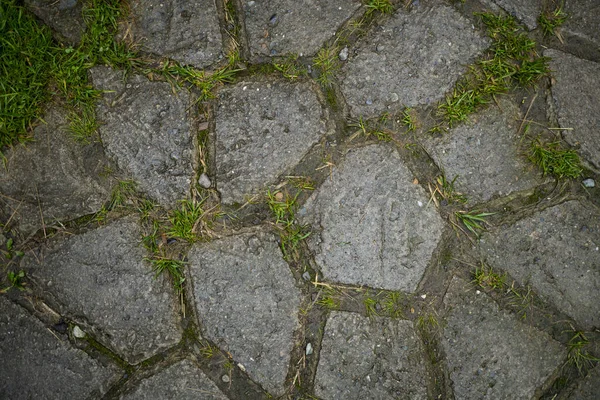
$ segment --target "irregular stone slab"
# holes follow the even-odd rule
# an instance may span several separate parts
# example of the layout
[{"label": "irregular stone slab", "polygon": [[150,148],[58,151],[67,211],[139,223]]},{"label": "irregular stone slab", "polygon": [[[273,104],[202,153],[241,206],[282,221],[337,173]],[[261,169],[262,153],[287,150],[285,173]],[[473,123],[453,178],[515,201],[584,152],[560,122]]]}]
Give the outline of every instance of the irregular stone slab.
[{"label": "irregular stone slab", "polygon": [[193,363],[188,360],[183,360],[167,368],[147,379],[143,380],[135,390],[120,397],[123,400],[139,400],[170,399],[193,400],[199,399],[206,400],[228,400],[214,383]]},{"label": "irregular stone slab", "polygon": [[526,25],[529,30],[534,30],[537,26],[537,20],[542,11],[541,5],[539,0],[492,0],[506,11],[506,12],[515,17],[522,23]]},{"label": "irregular stone slab", "polygon": [[47,25],[57,32],[71,45],[76,45],[81,39],[86,27],[83,20],[82,9],[83,2],[75,0],[25,0],[25,3],[30,10]]},{"label": "irregular stone slab", "polygon": [[422,346],[414,330],[411,322],[378,317],[371,320],[357,314],[340,312],[332,312],[327,322],[322,344],[315,382],[315,394],[321,398],[330,399],[381,399],[427,399],[427,377]]},{"label": "irregular stone slab", "polygon": [[135,42],[141,44],[141,49],[149,52],[200,68],[207,67],[222,58],[222,39],[219,26],[218,15],[214,0],[131,0],[130,5],[133,22],[132,31]]},{"label": "irregular stone slab", "polygon": [[181,336],[178,314],[176,310],[177,301],[167,279],[163,276],[155,279],[150,265],[143,260],[146,254],[140,243],[142,232],[134,218],[125,218],[84,234],[73,236],[43,251],[37,258],[27,255],[23,260],[23,265],[29,276],[41,286],[44,297],[50,293],[59,304],[62,312],[74,319],[84,317],[93,327],[97,327],[99,340],[114,349],[130,363],[136,363],[177,343]]},{"label": "irregular stone slab", "polygon": [[456,189],[466,195],[471,204],[486,201],[497,195],[503,196],[518,191],[529,189],[541,183],[541,176],[534,166],[519,155],[517,131],[520,125],[518,121],[521,116],[516,105],[508,101],[502,101],[500,108],[494,106],[472,117],[470,123],[460,125],[441,137],[428,139],[423,145],[450,181],[457,176]]},{"label": "irregular stone slab", "polygon": [[165,82],[150,82],[146,78],[135,75],[131,76],[125,81],[122,73],[105,67],[97,67],[92,70],[94,86],[98,89],[107,91],[97,106],[98,118],[102,123],[99,129],[107,154],[114,159],[120,169],[138,183],[141,190],[167,208],[176,207],[176,201],[185,197],[189,192],[194,170],[193,160],[194,154],[195,132],[190,111],[193,107],[189,92],[181,90],[175,95],[170,84]]},{"label": "irregular stone slab", "polygon": [[249,376],[275,395],[281,395],[284,390],[283,385],[287,371],[293,342],[293,333],[299,326],[297,315],[301,294],[289,270],[289,266],[284,262],[275,238],[272,234],[257,231],[228,237],[208,243],[194,245],[188,255],[191,276],[193,280],[196,305],[204,336],[212,340],[225,350],[231,352],[234,359],[245,367]]},{"label": "irregular stone slab", "polygon": [[360,7],[361,2],[357,0],[291,0],[253,1],[244,0],[245,23],[249,38],[250,48],[253,55],[276,55],[295,54],[307,56],[316,54],[325,41],[335,34],[336,30]]},{"label": "irregular stone slab", "polygon": [[426,7],[416,7],[411,11],[399,10],[379,29],[356,50],[357,55],[350,58],[346,66],[342,70],[342,90],[354,116],[372,116],[391,108],[410,107],[429,104],[443,98],[465,70],[465,66],[473,62],[475,56],[487,47],[489,40],[479,33],[475,32],[470,22],[451,7],[446,6]]},{"label": "irregular stone slab", "polygon": [[522,283],[531,283],[536,292],[557,308],[574,318],[577,322],[589,329],[600,326],[600,213],[590,206],[586,207],[575,200],[544,210],[531,217],[524,219],[509,227],[499,227],[483,235],[480,245],[482,254],[492,266],[507,271],[517,280]]},{"label": "irregular stone slab", "polygon": [[474,286],[454,277],[443,301],[449,312],[443,334],[443,346],[446,354],[450,377],[454,384],[454,395],[458,399],[532,399],[537,388],[541,387],[556,368],[560,367],[566,355],[566,349],[548,335],[520,322],[515,315],[501,310],[493,300],[481,292],[476,293]]},{"label": "irregular stone slab", "polygon": [[243,202],[245,196],[261,191],[278,176],[299,162],[307,151],[313,146],[326,131],[325,123],[326,113],[309,83],[293,83],[286,81],[269,82],[242,82],[220,91],[216,120],[216,136],[217,183],[224,203]]},{"label": "irregular stone slab", "polygon": [[600,46],[600,27],[598,21],[600,21],[600,4],[595,0],[570,0],[565,4],[564,11],[569,17],[561,29],[565,32],[585,39],[595,43],[598,46]]},{"label": "irregular stone slab", "polygon": [[119,377],[120,371],[115,367],[105,367],[82,351],[70,347],[68,341],[61,341],[55,336],[38,320],[4,297],[0,296],[0,362],[0,397],[7,399],[82,399],[102,396]]},{"label": "irregular stone slab", "polygon": [[327,279],[348,284],[363,285],[392,290],[415,291],[441,236],[443,221],[433,206],[427,206],[428,196],[421,187],[412,183],[414,177],[402,161],[395,150],[377,144],[349,151],[344,162],[307,202],[298,215],[306,214],[306,221],[316,230],[310,238],[310,247],[315,253],[315,258]]},{"label": "irregular stone slab", "polygon": [[578,58],[556,50],[549,49],[544,52],[545,56],[551,57],[550,65],[555,79],[552,89],[553,99],[557,108],[559,125],[564,128],[574,128],[569,131],[563,131],[563,137],[571,146],[577,146],[579,152],[596,170],[600,172],[600,136],[597,129],[600,125],[600,79],[600,64]]},{"label": "irregular stone slab", "polygon": [[12,216],[11,222],[19,222],[18,229],[27,234],[52,224],[56,221],[72,219],[98,211],[104,202],[110,199],[110,182],[100,176],[109,164],[99,143],[84,145],[76,143],[67,131],[66,111],[59,108],[50,108],[44,116],[45,124],[37,126],[33,132],[34,142],[23,146],[16,146],[5,151],[6,167],[0,168],[0,209],[7,219]]},{"label": "irregular stone slab", "polygon": [[600,391],[600,368],[596,367],[582,380],[579,383],[573,390],[566,398],[570,400],[596,400]]}]

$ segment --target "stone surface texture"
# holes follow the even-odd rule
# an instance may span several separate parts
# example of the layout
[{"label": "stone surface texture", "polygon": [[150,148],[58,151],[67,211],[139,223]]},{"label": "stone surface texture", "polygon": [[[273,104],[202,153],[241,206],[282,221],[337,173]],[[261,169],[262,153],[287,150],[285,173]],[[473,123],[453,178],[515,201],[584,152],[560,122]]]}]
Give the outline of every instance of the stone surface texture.
[{"label": "stone surface texture", "polygon": [[60,34],[60,39],[64,39],[68,43],[75,46],[80,40],[86,28],[82,13],[82,1],[72,0],[25,0],[26,6],[39,18],[52,29]]},{"label": "stone surface texture", "polygon": [[597,399],[600,392],[600,368],[596,367],[583,379],[574,387],[572,392],[566,398],[570,400],[593,400]]},{"label": "stone surface texture", "polygon": [[189,253],[190,271],[194,286],[194,296],[201,326],[205,336],[233,355],[235,361],[242,364],[250,376],[266,389],[276,395],[282,394],[293,342],[293,334],[298,327],[298,308],[300,304],[300,293],[273,235],[258,231],[228,237],[208,243],[194,246]]},{"label": "stone surface texture", "polygon": [[188,92],[183,89],[174,94],[171,84],[164,82],[150,82],[146,78],[134,75],[124,80],[123,73],[104,67],[95,67],[92,72],[94,86],[98,89],[107,91],[97,106],[98,118],[102,124],[99,129],[106,152],[124,173],[138,183],[140,189],[163,206],[168,208],[176,206],[176,201],[185,198],[189,191],[191,182],[194,175],[195,136],[192,109],[192,101]]},{"label": "stone surface texture", "polygon": [[272,182],[278,176],[299,162],[304,155],[319,139],[326,131],[325,121],[326,113],[309,84],[280,81],[269,82],[241,82],[219,92],[219,102],[216,118],[216,131],[217,183],[224,203],[245,202],[245,196],[266,191],[266,185]]},{"label": "stone surface texture", "polygon": [[440,238],[443,222],[433,205],[427,205],[429,198],[420,186],[413,184],[414,175],[403,164],[396,150],[378,145],[371,145],[349,151],[344,161],[323,184],[320,190],[314,193],[299,214],[306,214],[305,221],[311,224],[314,232],[310,239],[310,247],[315,253],[315,259],[327,279],[342,283],[368,286],[393,290],[415,291]]},{"label": "stone surface texture", "polygon": [[353,116],[374,116],[390,108],[397,109],[406,106],[428,105],[443,98],[477,55],[485,49],[489,42],[485,36],[474,31],[470,22],[451,7],[445,6],[424,6],[413,7],[412,11],[399,10],[382,26],[373,33],[356,49],[350,50],[353,55],[342,70],[341,82],[342,90],[350,107]]},{"label": "stone surface texture", "polygon": [[596,0],[571,0],[565,2],[564,11],[569,17],[561,29],[566,32],[582,38],[592,42],[595,46],[600,47],[600,3]]},{"label": "stone surface texture", "polygon": [[0,295],[0,367],[0,398],[7,399],[79,399],[103,395],[120,376],[118,369],[113,367],[105,367],[81,351],[70,347],[68,341],[60,340],[38,320],[21,308]]},{"label": "stone surface texture", "polygon": [[473,285],[454,277],[443,301],[449,313],[443,333],[443,345],[446,356],[451,379],[454,385],[454,394],[457,399],[532,399],[537,388],[541,387],[555,370],[560,367],[566,355],[566,349],[544,333],[535,330],[519,321],[515,315],[500,310],[495,302],[483,293],[476,291]]},{"label": "stone surface texture", "polygon": [[134,218],[126,218],[77,236],[71,237],[43,250],[37,257],[29,256],[24,259],[24,268],[29,276],[41,287],[45,296],[51,296],[59,304],[60,310],[74,319],[87,319],[108,344],[129,362],[137,363],[160,351],[176,344],[181,336],[174,292],[163,275],[155,280],[150,264],[143,260],[146,254],[140,243],[141,231]]},{"label": "stone surface texture", "polygon": [[537,20],[542,11],[542,5],[540,0],[492,0],[498,5],[503,8],[506,12],[515,17],[530,30],[537,28]]},{"label": "stone surface texture", "polygon": [[600,214],[596,208],[575,201],[571,201],[542,211],[509,227],[498,227],[483,235],[480,246],[482,253],[490,265],[508,272],[522,284],[531,283],[536,291],[548,301],[589,329],[600,326],[600,290]]},{"label": "stone surface texture", "polygon": [[414,330],[411,322],[379,318],[371,319],[352,313],[332,312],[326,325],[315,383],[315,394],[321,398],[354,400],[365,399],[427,399],[427,375],[422,356],[422,346]]}]

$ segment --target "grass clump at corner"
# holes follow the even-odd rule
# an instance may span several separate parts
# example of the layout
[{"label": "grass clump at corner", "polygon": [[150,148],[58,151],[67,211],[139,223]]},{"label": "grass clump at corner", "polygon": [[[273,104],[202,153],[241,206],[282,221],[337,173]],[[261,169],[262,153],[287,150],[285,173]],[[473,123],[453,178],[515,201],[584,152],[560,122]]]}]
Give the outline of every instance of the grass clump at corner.
[{"label": "grass clump at corner", "polygon": [[274,62],[273,65],[274,69],[278,71],[287,79],[291,80],[295,80],[299,78],[308,74],[308,70],[300,63],[298,59],[298,55],[290,55],[280,62]]},{"label": "grass clump at corner", "polygon": [[223,214],[218,211],[218,206],[214,206],[208,209],[204,207],[207,197],[198,201],[188,200],[182,200],[180,203],[180,208],[172,210],[169,215],[170,228],[166,231],[166,235],[172,238],[177,238],[185,240],[191,243],[195,242],[199,240],[212,237],[212,225],[216,219]]},{"label": "grass clump at corner", "polygon": [[178,293],[182,292],[184,287],[185,277],[183,271],[185,264],[184,262],[179,260],[167,258],[159,257],[155,257],[146,259],[152,264],[153,269],[155,273],[155,279],[163,273],[167,273],[171,279],[173,283],[174,287]]},{"label": "grass clump at corner", "polygon": [[275,225],[279,232],[281,243],[281,249],[286,260],[296,260],[299,256],[298,251],[298,247],[301,242],[310,236],[311,233],[306,225],[299,224],[295,217],[295,213],[297,209],[297,201],[300,191],[293,197],[288,194],[281,191],[276,191],[272,192],[268,189],[267,194],[267,204],[272,214],[275,218]]},{"label": "grass clump at corner", "polygon": [[455,224],[460,230],[466,233],[462,227],[466,228],[470,233],[474,234],[477,239],[480,235],[480,232],[485,230],[485,226],[489,223],[486,221],[486,217],[496,214],[484,212],[480,213],[476,211],[470,212],[462,211],[458,211],[454,213],[456,219],[460,224]]},{"label": "grass clump at corner", "polygon": [[487,288],[495,290],[500,290],[504,288],[506,284],[506,274],[500,274],[496,272],[491,268],[482,263],[481,267],[477,267],[473,273],[473,280],[472,282],[483,288]]},{"label": "grass clump at corner", "polygon": [[579,331],[575,331],[568,343],[568,351],[567,364],[575,366],[581,376],[585,376],[586,372],[594,367],[600,360],[600,359],[590,354],[587,348],[589,344],[589,341],[583,332]]},{"label": "grass clump at corner", "polygon": [[529,159],[541,169],[544,175],[552,175],[559,179],[564,178],[578,178],[583,172],[578,154],[573,149],[564,149],[559,142],[548,143],[544,143],[537,139],[532,144]]},{"label": "grass clump at corner", "polygon": [[546,11],[541,14],[538,19],[538,23],[544,35],[545,36],[556,35],[560,40],[561,38],[559,32],[556,30],[559,28],[567,21],[568,15],[563,11],[563,7],[564,6],[560,5],[553,10]]},{"label": "grass clump at corner", "polygon": [[394,9],[391,0],[366,0],[365,5],[367,9],[367,14],[371,14],[377,11],[384,14],[388,14],[392,13]]},{"label": "grass clump at corner", "polygon": [[329,46],[321,49],[313,59],[313,63],[319,72],[317,80],[323,87],[327,87],[331,85],[335,74],[340,68],[340,63],[338,57],[338,47],[334,46]]}]

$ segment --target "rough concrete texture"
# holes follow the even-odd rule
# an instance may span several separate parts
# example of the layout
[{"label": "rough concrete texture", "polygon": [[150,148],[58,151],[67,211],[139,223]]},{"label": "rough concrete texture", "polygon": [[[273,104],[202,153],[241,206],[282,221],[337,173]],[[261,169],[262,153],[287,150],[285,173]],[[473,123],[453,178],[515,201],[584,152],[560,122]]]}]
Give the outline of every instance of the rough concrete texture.
[{"label": "rough concrete texture", "polygon": [[478,54],[487,47],[489,41],[481,34],[474,31],[470,22],[451,7],[445,6],[428,7],[424,6],[416,6],[410,11],[400,10],[370,36],[355,50],[350,50],[357,55],[350,57],[341,77],[342,90],[351,108],[352,116],[371,116],[382,112],[389,108],[396,109],[406,106],[428,105],[443,98],[465,70],[465,66],[471,63]]},{"label": "rough concrete texture", "polygon": [[542,5],[540,0],[492,0],[498,5],[511,15],[517,18],[517,20],[524,24],[530,31],[537,27],[537,20],[542,11]]},{"label": "rough concrete texture", "polygon": [[188,92],[183,90],[174,95],[171,84],[164,82],[150,82],[146,78],[135,75],[124,80],[123,73],[104,67],[96,67],[91,71],[95,88],[107,91],[97,106],[98,118],[102,124],[99,129],[106,152],[116,163],[125,175],[129,176],[138,183],[140,189],[163,206],[169,208],[175,206],[177,200],[185,198],[189,191],[194,171],[193,166],[195,135],[192,110],[192,101]]},{"label": "rough concrete texture", "polygon": [[[255,55],[278,55],[295,54],[307,56],[314,55],[327,39],[333,36],[338,28],[360,7],[361,2],[357,0],[291,0],[253,1],[244,0],[245,23],[249,38],[251,52]],[[310,25],[309,31],[305,28]]]},{"label": "rough concrete texture", "polygon": [[11,223],[18,223],[22,232],[29,233],[46,226],[53,225],[56,221],[72,219],[98,211],[104,202],[110,199],[110,182],[100,176],[109,164],[99,143],[84,145],[76,143],[67,130],[66,112],[62,109],[50,108],[44,116],[45,124],[41,124],[34,129],[33,134],[34,141],[25,147],[19,146],[6,150],[6,168],[0,167],[0,211],[6,215],[5,222],[12,216]]},{"label": "rough concrete texture", "polygon": [[550,66],[553,72],[554,80],[552,87],[552,94],[558,113],[558,122],[562,128],[572,128],[572,130],[563,131],[563,138],[570,144],[577,147],[579,152],[591,165],[595,170],[600,171],[600,136],[597,131],[600,124],[600,70],[600,64],[578,58],[560,51],[550,49],[545,51],[544,55],[551,58]]},{"label": "rough concrete texture", "polygon": [[524,219],[509,227],[498,227],[483,235],[480,245],[482,254],[490,265],[508,272],[521,283],[531,283],[535,291],[559,309],[572,317],[583,326],[589,329],[600,326],[600,246],[600,213],[592,206],[571,201],[542,211],[531,217]]},{"label": "rough concrete texture", "polygon": [[223,203],[244,202],[246,196],[257,192],[264,193],[265,187],[281,174],[298,163],[311,146],[315,144],[326,131],[325,120],[326,112],[320,104],[310,85],[305,83],[292,83],[285,81],[268,82],[241,82],[219,92],[219,102],[216,118],[216,134],[217,180]]},{"label": "rough concrete texture", "polygon": [[132,20],[132,31],[134,40],[141,45],[142,50],[200,68],[206,67],[214,63],[223,57],[222,46],[222,40],[215,0],[132,0],[130,4]]},{"label": "rough concrete texture", "polygon": [[596,366],[589,374],[576,385],[566,399],[571,400],[597,400],[600,393],[600,367]]},{"label": "rough concrete texture", "polygon": [[80,41],[86,27],[83,19],[82,10],[82,6],[83,2],[75,0],[25,0],[26,6],[39,18],[47,25],[60,35],[59,38],[65,40],[68,44],[75,45]]},{"label": "rough concrete texture", "polygon": [[519,155],[517,130],[520,124],[517,119],[522,118],[516,105],[508,101],[501,101],[500,107],[493,106],[471,117],[471,123],[461,124],[443,136],[426,140],[424,146],[440,168],[444,171],[447,179],[451,180],[458,176],[455,186],[456,190],[466,195],[470,204],[488,200],[497,195],[505,196],[513,192],[531,188],[541,183],[541,177],[536,167],[526,160],[526,157]]},{"label": "rough concrete texture", "polygon": [[3,296],[0,296],[0,363],[0,399],[82,399],[94,396],[102,396],[119,377],[119,370],[114,367],[104,367],[82,351],[70,347],[68,341],[61,340],[57,337],[39,321],[18,306],[13,304]]},{"label": "rough concrete texture", "polygon": [[199,399],[206,400],[228,400],[214,383],[192,362],[188,360],[183,360],[142,381],[135,390],[120,397],[123,400],[143,400],[166,399],[191,400]]},{"label": "rough concrete texture", "polygon": [[155,280],[150,264],[144,261],[146,254],[140,244],[141,232],[135,218],[125,218],[86,233],[71,237],[43,250],[36,256],[26,256],[22,263],[27,273],[41,288],[45,296],[54,298],[61,311],[72,318],[90,321],[102,341],[121,355],[130,363],[136,363],[158,352],[176,344],[180,338],[179,317],[175,308],[177,302],[172,288],[164,275]]},{"label": "rough concrete texture", "polygon": [[415,291],[441,236],[443,222],[433,205],[428,205],[428,196],[421,187],[412,183],[414,176],[403,164],[396,150],[380,145],[371,145],[349,151],[344,162],[307,202],[298,215],[306,214],[306,221],[312,225],[314,232],[310,240],[310,247],[315,253],[315,258],[327,279],[337,282],[395,290]]},{"label": "rough concrete texture", "polygon": [[520,322],[515,315],[500,310],[495,302],[483,293],[476,291],[473,285],[454,277],[444,299],[448,313],[443,333],[443,346],[446,354],[450,377],[454,385],[454,394],[457,399],[508,399],[512,400],[533,398],[536,389],[542,387],[553,372],[560,367],[566,355],[566,349],[544,333]]},{"label": "rough concrete texture", "polygon": [[378,317],[371,319],[352,313],[332,312],[326,324],[315,382],[315,395],[325,399],[376,399],[380,400],[391,399],[427,399],[427,375],[423,361],[422,346],[414,330],[411,322]]},{"label": "rough concrete texture", "polygon": [[299,325],[297,316],[301,293],[296,287],[288,265],[284,262],[274,235],[257,230],[194,246],[188,255],[191,275],[194,286],[194,295],[199,316],[199,322],[206,337],[212,340],[223,349],[231,353],[235,361],[242,364],[251,377],[276,396],[282,394],[284,381],[288,368],[293,341],[293,334]]},{"label": "rough concrete texture", "polygon": [[569,17],[561,29],[567,33],[577,36],[592,42],[596,47],[600,47],[600,3],[596,0],[570,0],[565,2],[564,11]]}]

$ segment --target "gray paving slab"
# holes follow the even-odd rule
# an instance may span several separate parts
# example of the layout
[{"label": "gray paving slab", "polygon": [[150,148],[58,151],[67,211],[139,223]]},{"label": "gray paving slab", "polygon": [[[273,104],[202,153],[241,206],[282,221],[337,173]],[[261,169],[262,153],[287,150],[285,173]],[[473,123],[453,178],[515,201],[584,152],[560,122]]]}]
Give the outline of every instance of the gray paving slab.
[{"label": "gray paving slab", "polygon": [[596,400],[600,392],[600,368],[597,366],[584,378],[575,386],[569,395],[565,398],[569,400]]},{"label": "gray paving slab", "polygon": [[298,316],[301,294],[281,253],[274,235],[260,230],[227,237],[208,243],[194,245],[188,255],[190,270],[199,320],[204,336],[212,340],[223,349],[231,353],[235,361],[243,365],[251,378],[275,395],[281,395],[284,390],[283,385],[288,368],[295,330],[299,327]]},{"label": "gray paving slab", "polygon": [[378,317],[371,319],[352,313],[332,312],[326,324],[315,382],[315,394],[324,399],[376,399],[380,400],[391,399],[427,399],[427,373],[425,369],[423,349],[411,322]]},{"label": "gray paving slab", "polygon": [[537,27],[537,21],[542,11],[542,5],[540,0],[492,0],[498,5],[511,15],[517,18],[517,20],[524,24],[530,31]]},{"label": "gray paving slab", "polygon": [[[361,2],[357,0],[276,0],[266,1],[243,0],[245,23],[249,39],[250,49],[253,55],[279,56],[293,54],[308,56],[316,54],[325,41],[334,35],[336,31],[360,6]],[[309,25],[311,29],[306,29]]]},{"label": "gray paving slab", "polygon": [[595,0],[568,0],[564,6],[564,11],[569,17],[561,29],[567,33],[587,40],[595,44],[598,48],[600,45],[600,3]]},{"label": "gray paving slab", "polygon": [[159,56],[171,58],[185,65],[191,65],[197,68],[204,68],[223,58],[222,40],[215,0],[131,0],[130,5],[132,21],[131,31],[135,42],[141,46],[141,50],[153,53]]},{"label": "gray paving slab", "polygon": [[371,145],[349,151],[345,159],[308,201],[297,215],[303,216],[303,221],[311,224],[314,231],[309,240],[310,246],[315,254],[315,259],[327,279],[337,282],[395,290],[414,291],[418,284],[440,239],[443,226],[443,221],[432,204],[428,205],[428,197],[423,188],[413,183],[414,177],[403,163],[395,149],[380,145]]},{"label": "gray paving slab", "polygon": [[524,324],[513,314],[500,310],[495,302],[485,294],[477,291],[473,285],[454,277],[443,301],[448,313],[443,332],[443,345],[454,390],[454,394],[457,399],[508,399],[513,400],[534,398],[535,391],[543,386],[548,378],[561,366],[566,354],[565,348],[546,334]]},{"label": "gray paving slab", "polygon": [[313,146],[326,131],[326,112],[320,104],[318,99],[310,84],[277,80],[272,82],[258,81],[244,81],[220,91],[218,107],[216,113],[216,141],[217,185],[224,203],[243,203],[248,196],[257,193],[265,194],[267,184],[272,183],[278,176],[298,163],[309,149]]},{"label": "gray paving slab", "polygon": [[62,312],[75,320],[84,319],[96,332],[98,340],[116,351],[130,363],[137,363],[177,343],[181,339],[180,318],[176,309],[177,299],[171,285],[164,276],[155,279],[151,266],[144,259],[146,253],[140,244],[141,230],[135,218],[128,217],[79,235],[74,236],[50,246],[35,257],[26,255],[22,264],[28,275],[40,285],[43,297],[51,296],[57,301]]},{"label": "gray paving slab", "polygon": [[534,289],[549,302],[587,328],[600,326],[600,213],[592,206],[583,204],[576,201],[571,201],[547,209],[512,225],[494,228],[482,236],[480,247],[482,255],[490,265],[508,272],[522,284],[531,283]]},{"label": "gray paving slab", "polygon": [[429,105],[443,98],[465,71],[467,66],[488,46],[489,41],[482,33],[476,32],[468,20],[451,7],[441,5],[432,7],[422,5],[407,11],[402,8],[355,49],[351,49],[352,56],[342,69],[341,82],[342,91],[350,107],[352,116],[373,116],[390,109],[399,109],[405,106]]},{"label": "gray paving slab", "polygon": [[82,13],[82,8],[83,2],[75,0],[25,0],[25,6],[30,10],[47,25],[60,34],[60,39],[66,40],[67,44],[75,45],[79,42],[86,28]]},{"label": "gray paving slab", "polygon": [[552,96],[558,113],[558,120],[560,127],[573,129],[563,131],[563,137],[570,145],[575,146],[583,157],[596,171],[600,171],[600,136],[597,129],[600,125],[600,78],[600,64],[578,58],[569,54],[557,50],[549,49],[544,51],[544,55],[551,58],[550,66],[553,72]]},{"label": "gray paving slab", "polygon": [[106,67],[96,67],[91,71],[95,88],[106,91],[102,99],[97,106],[98,119],[102,122],[99,130],[107,155],[113,159],[124,174],[137,182],[140,190],[167,208],[175,207],[177,200],[183,199],[189,194],[191,182],[194,175],[195,138],[192,108],[193,102],[188,92],[183,90],[173,93],[173,87],[167,82],[151,82],[145,77],[133,75],[125,79],[123,73]]},{"label": "gray paving slab", "polygon": [[113,366],[104,366],[80,350],[71,347],[66,339],[60,339],[40,322],[20,307],[12,303],[5,296],[0,296],[0,368],[0,398],[13,400],[26,399],[79,399],[102,396],[121,375],[121,371]]}]

